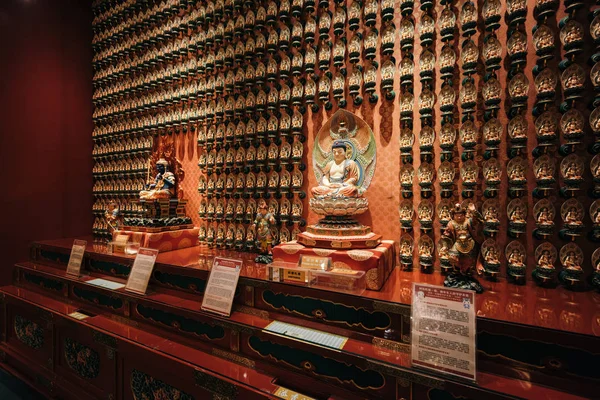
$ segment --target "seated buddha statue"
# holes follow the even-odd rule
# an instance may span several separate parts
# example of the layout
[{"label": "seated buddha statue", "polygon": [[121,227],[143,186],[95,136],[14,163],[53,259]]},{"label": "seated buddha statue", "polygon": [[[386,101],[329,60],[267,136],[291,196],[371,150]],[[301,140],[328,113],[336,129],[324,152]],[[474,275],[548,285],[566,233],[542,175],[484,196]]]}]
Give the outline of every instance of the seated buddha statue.
[{"label": "seated buddha statue", "polygon": [[332,146],[332,150],[333,160],[329,161],[323,169],[323,174],[319,185],[311,189],[312,195],[319,198],[336,197],[360,197],[362,194],[360,189],[357,185],[359,178],[359,168],[356,162],[346,158],[347,147],[345,142],[341,140],[336,140]]},{"label": "seated buddha statue", "polygon": [[174,174],[168,170],[170,165],[168,163],[163,157],[156,162],[157,174],[153,183],[147,185],[146,190],[140,191],[140,200],[169,199],[175,196],[175,183],[176,179]]}]

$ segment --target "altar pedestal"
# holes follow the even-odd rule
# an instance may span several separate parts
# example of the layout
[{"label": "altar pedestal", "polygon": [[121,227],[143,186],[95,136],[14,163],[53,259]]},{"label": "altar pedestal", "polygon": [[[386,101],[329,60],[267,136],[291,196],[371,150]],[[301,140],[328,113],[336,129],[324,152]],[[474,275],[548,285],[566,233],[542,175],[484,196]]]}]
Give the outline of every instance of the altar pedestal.
[{"label": "altar pedestal", "polygon": [[140,247],[156,249],[160,252],[164,252],[192,247],[198,245],[198,240],[199,228],[194,228],[190,228],[158,232],[143,232],[127,230],[117,230],[113,232],[113,241],[119,235],[127,235],[130,242],[140,242]]},{"label": "altar pedestal", "polygon": [[366,249],[338,250],[311,247],[307,247],[297,242],[290,242],[278,245],[273,250],[273,254],[274,262],[279,261],[297,263],[301,255],[306,255],[328,257],[332,258],[332,265],[334,269],[350,269],[366,272],[366,288],[372,290],[380,290],[386,281],[396,264],[396,256],[394,242],[390,240],[383,240],[376,248]]}]

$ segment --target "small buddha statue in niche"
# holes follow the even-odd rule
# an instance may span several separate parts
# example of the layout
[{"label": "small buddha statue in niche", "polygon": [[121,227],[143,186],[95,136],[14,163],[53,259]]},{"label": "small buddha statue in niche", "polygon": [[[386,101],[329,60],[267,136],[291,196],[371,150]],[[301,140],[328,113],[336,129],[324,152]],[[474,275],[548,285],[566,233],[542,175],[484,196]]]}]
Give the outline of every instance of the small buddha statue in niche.
[{"label": "small buddha statue in niche", "polygon": [[565,179],[576,180],[582,180],[582,177],[578,167],[576,163],[575,162],[571,162],[567,167],[564,172],[564,175]]},{"label": "small buddha statue in niche", "polygon": [[401,256],[406,256],[404,257],[412,256],[412,249],[410,243],[407,241],[402,241],[400,248],[400,252]]},{"label": "small buddha statue in niche", "polygon": [[525,265],[523,261],[524,257],[524,256],[518,248],[514,248],[508,256],[507,259],[510,266],[519,268],[520,267],[525,267]]},{"label": "small buddha statue in niche", "polygon": [[572,270],[580,271],[583,269],[578,261],[578,257],[574,251],[571,251],[567,253],[567,254],[564,258],[562,263],[565,268]]},{"label": "small buddha statue in niche", "polygon": [[510,216],[510,218],[511,222],[518,223],[525,223],[525,216],[523,211],[521,207],[520,206],[516,206],[512,212]]},{"label": "small buddha statue in niche", "polygon": [[525,180],[525,173],[524,166],[517,162],[509,173],[509,180],[512,181],[521,181]]},{"label": "small buddha statue in niche", "polygon": [[498,216],[498,212],[496,208],[497,207],[491,206],[490,207],[486,209],[483,216],[484,220],[488,223],[495,223],[499,222]]},{"label": "small buddha statue in niche", "polygon": [[553,175],[552,168],[548,165],[550,164],[543,162],[539,167],[536,172],[536,178],[541,181],[542,180],[554,180]]},{"label": "small buddha statue in niche", "polygon": [[[332,197],[360,197],[362,194],[360,188],[356,186],[359,175],[359,168],[355,161],[346,158],[347,147],[345,142],[337,140],[333,143],[332,148],[333,160],[328,163],[323,169],[323,176],[321,180],[320,185],[311,189],[313,196],[321,198]],[[340,127],[344,125],[344,121],[340,121]]]},{"label": "small buddha statue in niche", "polygon": [[486,251],[484,257],[486,264],[491,264],[495,265],[500,263],[499,256],[497,249],[493,246],[490,246]]},{"label": "small buddha statue in niche", "polygon": [[540,256],[537,263],[540,268],[550,269],[554,269],[554,267],[552,257],[549,250],[544,250]]},{"label": "small buddha statue in niche", "polygon": [[427,241],[423,241],[419,249],[419,255],[422,257],[431,257],[432,255],[432,251],[433,249],[431,243]]},{"label": "small buddha statue in niche", "polygon": [[554,225],[554,223],[552,220],[550,212],[548,208],[543,206],[537,216],[536,221],[539,225],[549,226],[550,225]]},{"label": "small buddha statue in niche", "polygon": [[140,191],[140,200],[169,199],[175,195],[175,175],[171,172],[168,171],[169,164],[165,159],[161,158],[156,163],[157,174],[153,183],[149,184],[145,190]]},{"label": "small buddha statue in niche", "polygon": [[600,208],[594,213],[593,218],[593,224],[596,225],[600,225]]},{"label": "small buddha statue in niche", "polygon": [[570,207],[565,215],[564,221],[566,224],[573,225],[581,225],[583,224],[579,215],[579,213],[576,207]]}]

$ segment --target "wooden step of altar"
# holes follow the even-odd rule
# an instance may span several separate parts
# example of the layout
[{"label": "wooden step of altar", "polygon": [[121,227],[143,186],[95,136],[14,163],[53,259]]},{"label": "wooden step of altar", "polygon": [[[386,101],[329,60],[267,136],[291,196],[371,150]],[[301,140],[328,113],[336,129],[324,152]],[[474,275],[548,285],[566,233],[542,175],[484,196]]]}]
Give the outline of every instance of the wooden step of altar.
[{"label": "wooden step of altar", "polygon": [[246,366],[179,344],[134,325],[118,322],[105,315],[95,315],[82,319],[71,317],[75,311],[84,312],[80,304],[59,302],[55,299],[13,286],[8,286],[0,288],[0,298],[2,302],[2,341],[0,345],[0,365],[18,376],[48,396],[67,399],[168,398],[210,398],[279,399],[276,394],[279,385],[274,384],[275,377],[256,371],[250,366]]},{"label": "wooden step of altar", "polygon": [[[387,348],[410,343],[410,300],[413,281],[441,285],[444,277],[439,274],[422,274],[417,270],[410,272],[395,269],[380,292],[366,291],[360,296],[314,288],[267,281],[266,266],[254,263],[254,254],[198,247],[159,254],[150,283],[153,293],[189,306],[190,312],[197,313],[213,258],[219,256],[240,259],[244,262],[234,303],[234,321],[237,313],[258,317],[267,323],[274,320],[285,321],[348,337],[358,344],[377,345],[374,352],[385,353]],[[600,341],[594,316],[600,312],[600,305],[590,293],[569,292],[562,288],[542,289],[529,282],[524,286],[514,286],[501,278],[496,282],[481,281],[486,291],[477,297],[478,377],[495,374],[495,382],[500,382],[499,374],[510,382],[519,381],[526,371],[530,388],[539,384],[589,397],[594,395],[600,377],[596,370],[583,367],[577,360],[583,359],[592,364],[600,363],[600,356],[589,352],[589,348],[598,348]],[[89,242],[84,258],[83,269],[85,273],[122,282],[128,277],[134,256],[106,255],[105,246]],[[32,248],[33,270],[55,272],[64,275],[73,239],[38,242]],[[275,375],[285,370],[303,371],[284,362],[266,361],[254,354],[260,362],[273,370]],[[399,371],[395,362],[380,361],[362,348],[356,354],[377,364],[393,365],[392,371]],[[164,326],[165,334],[173,334],[178,340],[199,342]],[[567,323],[562,316],[573,316],[578,324]],[[537,309],[542,311],[553,318],[539,319]],[[509,392],[488,382],[490,390]],[[339,359],[336,353],[328,353],[334,359]],[[23,275],[17,274],[23,286]],[[385,340],[388,335],[397,342]],[[160,327],[159,322],[149,327]],[[287,341],[293,349],[295,343]],[[531,397],[526,393],[520,397]]]},{"label": "wooden step of altar", "polygon": [[[99,328],[118,331],[123,324],[187,348],[191,346],[207,353],[231,359],[278,376],[280,382],[293,382],[297,379],[309,379],[315,374],[315,380],[311,382],[312,387],[325,386],[340,396],[340,388],[331,389],[327,383],[331,378],[322,383],[322,362],[336,370],[343,366],[358,368],[361,376],[382,376],[383,387],[378,390],[367,387],[361,387],[360,393],[370,393],[369,398],[390,398],[395,391],[404,390],[397,387],[405,382],[418,382],[423,379],[422,374],[409,369],[407,346],[387,341],[377,341],[370,343],[349,338],[341,351],[276,335],[262,330],[272,321],[260,315],[249,315],[234,311],[230,319],[204,314],[199,309],[201,299],[194,299],[195,295],[186,295],[182,300],[160,290],[144,297],[95,287],[86,283],[91,277],[73,279],[55,268],[33,263],[24,263],[17,266],[20,288],[9,287],[15,292],[27,293],[28,298],[43,296],[46,305],[46,291],[54,301],[65,300],[71,304],[70,309],[83,309],[104,317],[85,320]],[[480,390],[463,384],[429,378],[429,385],[459,385],[453,389],[463,393]],[[285,370],[292,366],[285,356],[298,353],[305,358],[295,367],[308,373],[309,377]],[[341,391],[344,399],[361,398],[359,393],[349,393],[351,387],[363,384],[356,376],[349,389]],[[185,325],[194,322],[205,327],[203,331],[189,332]],[[148,319],[142,315],[152,309],[162,311]],[[495,384],[500,377],[486,375],[489,385]],[[488,393],[489,398],[504,398],[500,393]],[[122,311],[118,298],[130,308]],[[344,387],[342,377],[337,377],[338,385]],[[222,338],[213,330],[222,328]],[[269,360],[265,362],[263,351],[267,352]],[[287,318],[292,323],[300,321]],[[314,323],[311,328],[319,328]],[[387,391],[380,390],[387,386]]]}]

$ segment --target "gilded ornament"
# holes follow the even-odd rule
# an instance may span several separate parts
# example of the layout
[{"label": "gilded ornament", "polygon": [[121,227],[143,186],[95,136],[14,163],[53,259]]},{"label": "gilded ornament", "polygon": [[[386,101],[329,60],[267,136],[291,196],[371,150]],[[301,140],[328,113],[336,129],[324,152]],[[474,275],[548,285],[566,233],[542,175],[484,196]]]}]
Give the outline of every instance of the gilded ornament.
[{"label": "gilded ornament", "polygon": [[455,14],[450,7],[445,7],[442,11],[440,15],[438,20],[440,28],[440,32],[442,37],[442,41],[448,41],[453,39],[457,19]]},{"label": "gilded ornament", "polygon": [[414,39],[415,27],[413,23],[410,19],[404,18],[401,22],[399,26],[400,41],[402,50],[407,50],[412,48],[414,43]]},{"label": "gilded ornament", "polygon": [[543,25],[538,25],[534,28],[533,37],[533,42],[536,53],[536,55],[542,59],[552,57],[552,53],[555,47],[554,36],[552,31],[547,25],[541,24]]},{"label": "gilded ornament", "polygon": [[515,103],[519,104],[521,103],[525,103],[528,97],[529,83],[527,78],[524,73],[520,72],[512,77],[509,82],[508,87],[509,95],[513,104],[512,106],[515,107]]}]

